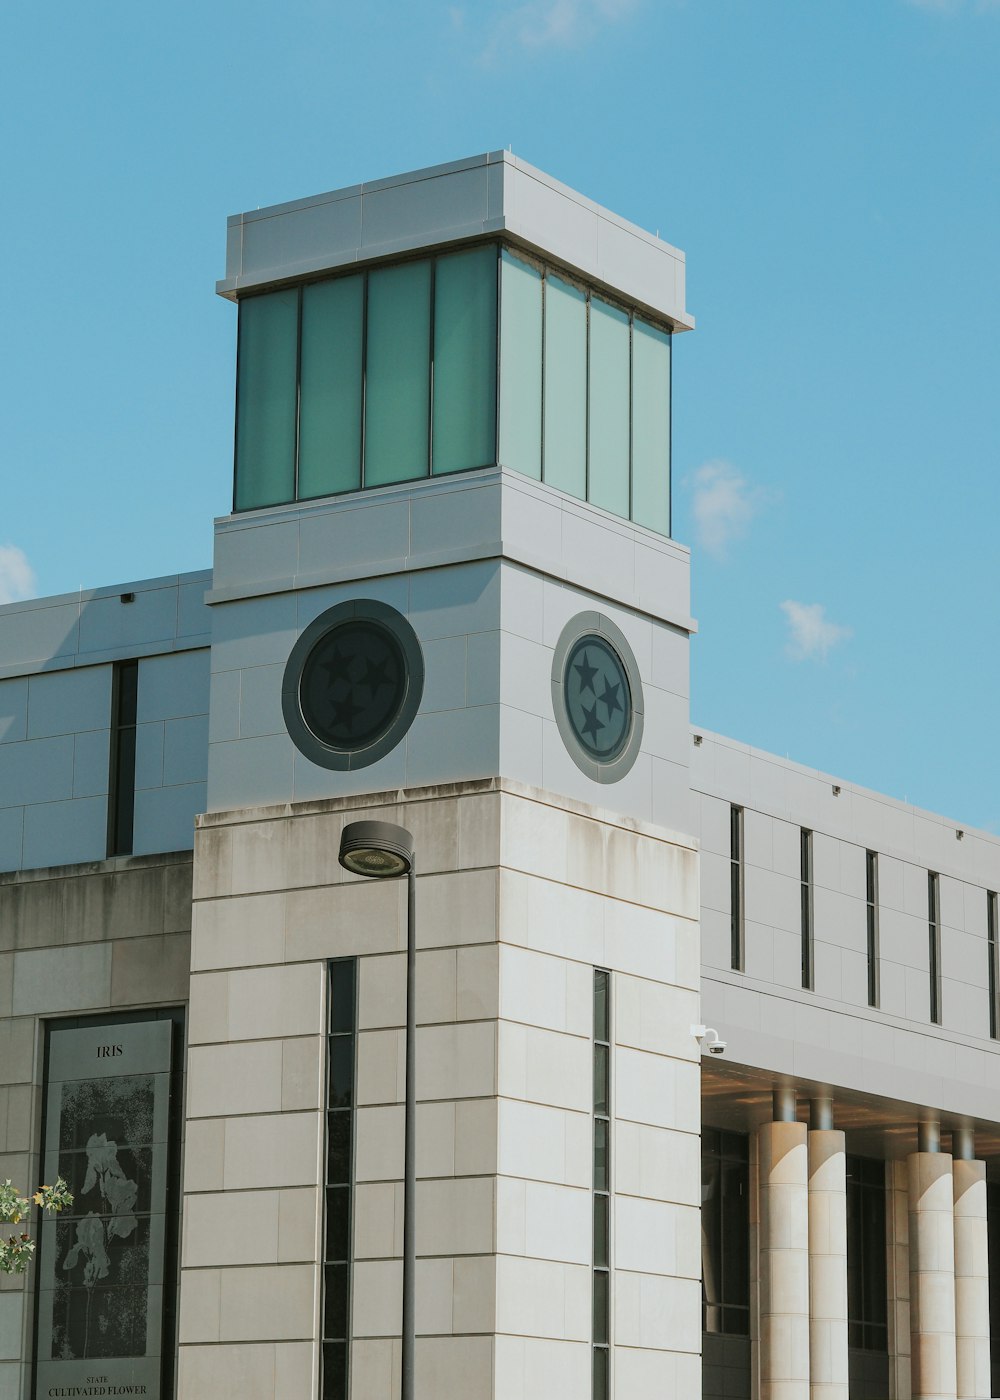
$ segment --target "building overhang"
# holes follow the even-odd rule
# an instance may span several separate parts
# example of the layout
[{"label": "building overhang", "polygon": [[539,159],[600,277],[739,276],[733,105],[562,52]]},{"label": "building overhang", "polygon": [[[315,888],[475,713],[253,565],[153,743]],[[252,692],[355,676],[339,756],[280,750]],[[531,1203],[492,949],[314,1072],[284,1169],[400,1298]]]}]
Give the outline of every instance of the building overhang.
[{"label": "building overhang", "polygon": [[489,237],[498,237],[552,260],[593,286],[605,289],[681,332],[695,327],[685,308],[685,257],[681,251],[572,190],[507,151],[497,151],[236,215],[228,220],[226,277],[217,283],[218,294],[233,301],[247,293],[356,266]]}]

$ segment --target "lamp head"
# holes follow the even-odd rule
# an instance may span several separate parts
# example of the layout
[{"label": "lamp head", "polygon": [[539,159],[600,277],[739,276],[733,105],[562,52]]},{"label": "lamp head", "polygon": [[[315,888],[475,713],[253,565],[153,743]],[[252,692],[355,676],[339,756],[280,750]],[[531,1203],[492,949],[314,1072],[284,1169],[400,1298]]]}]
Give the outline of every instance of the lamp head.
[{"label": "lamp head", "polygon": [[346,826],[342,834],[339,853],[339,863],[351,873],[372,878],[392,878],[406,875],[413,866],[413,837],[405,828],[378,821],[360,821]]}]

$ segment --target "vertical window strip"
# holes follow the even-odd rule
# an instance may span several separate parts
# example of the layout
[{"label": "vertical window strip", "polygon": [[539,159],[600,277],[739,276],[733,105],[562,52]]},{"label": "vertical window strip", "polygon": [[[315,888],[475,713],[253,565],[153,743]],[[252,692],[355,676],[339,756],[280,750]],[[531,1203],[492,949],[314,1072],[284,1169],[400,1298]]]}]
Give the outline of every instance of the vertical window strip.
[{"label": "vertical window strip", "polygon": [[108,856],[129,854],[133,851],[138,670],[138,660],[128,660],[115,664],[113,673],[107,847]]},{"label": "vertical window strip", "polygon": [[868,1005],[878,1009],[880,998],[878,870],[878,854],[868,849],[866,853],[866,912],[867,934],[868,986]]},{"label": "vertical window strip", "polygon": [[998,924],[1000,924],[1000,902],[997,892],[987,891],[988,970],[989,986],[990,1037],[994,1039],[1000,1038],[1000,974],[998,963]]},{"label": "vertical window strip", "polygon": [[931,1023],[940,1025],[942,1018],[941,995],[940,899],[939,873],[928,871],[929,971],[929,984],[930,1019]]},{"label": "vertical window strip", "polygon": [[334,960],[328,964],[328,1026],[327,1113],[322,1352],[321,1400],[347,1400],[349,1382],[350,1325],[355,1117],[356,1001],[357,959]]},{"label": "vertical window strip", "polygon": [[803,989],[814,990],[814,934],[813,911],[813,834],[811,830],[800,829],[800,893],[801,915],[801,979]]},{"label": "vertical window strip", "polygon": [[848,1155],[846,1161],[848,1314],[849,1347],[853,1349],[885,1353],[888,1349],[888,1288],[886,1250],[886,1165],[880,1160]]},{"label": "vertical window strip", "polygon": [[743,852],[744,808],[734,805],[730,809],[731,854],[730,859],[731,926],[731,968],[742,973],[745,963],[744,930],[744,856]]},{"label": "vertical window strip", "polygon": [[593,1400],[610,1400],[610,1200],[610,1122],[611,1043],[610,1038],[610,972],[604,969],[594,969],[594,1130],[593,1173]]}]

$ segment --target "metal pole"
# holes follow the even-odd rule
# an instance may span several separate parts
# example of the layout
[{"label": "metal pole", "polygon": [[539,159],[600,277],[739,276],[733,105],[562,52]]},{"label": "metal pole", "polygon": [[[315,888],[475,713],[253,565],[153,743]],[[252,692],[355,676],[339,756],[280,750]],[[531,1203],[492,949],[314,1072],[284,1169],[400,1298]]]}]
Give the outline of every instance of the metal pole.
[{"label": "metal pole", "polygon": [[406,1012],[404,1151],[403,1269],[402,1284],[402,1357],[401,1400],[414,1400],[415,1306],[415,1132],[416,1122],[415,1063],[415,979],[416,949],[415,862],[411,861],[408,876]]}]

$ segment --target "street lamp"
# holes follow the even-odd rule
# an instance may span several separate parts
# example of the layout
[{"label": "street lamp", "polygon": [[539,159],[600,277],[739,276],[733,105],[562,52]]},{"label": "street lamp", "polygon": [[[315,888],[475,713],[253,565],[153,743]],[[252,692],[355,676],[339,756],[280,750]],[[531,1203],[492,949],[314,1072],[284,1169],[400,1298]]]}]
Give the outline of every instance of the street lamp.
[{"label": "street lamp", "polygon": [[415,1302],[415,954],[416,929],[415,908],[415,860],[412,834],[404,828],[380,821],[360,821],[346,826],[342,834],[339,855],[340,864],[351,873],[370,878],[397,878],[406,875],[408,884],[407,929],[404,1147],[404,1172],[401,1400],[414,1400]]}]

